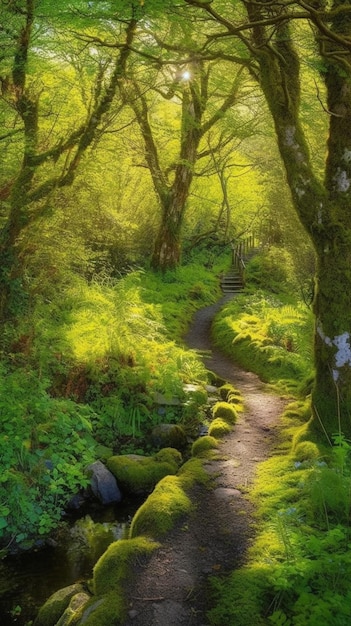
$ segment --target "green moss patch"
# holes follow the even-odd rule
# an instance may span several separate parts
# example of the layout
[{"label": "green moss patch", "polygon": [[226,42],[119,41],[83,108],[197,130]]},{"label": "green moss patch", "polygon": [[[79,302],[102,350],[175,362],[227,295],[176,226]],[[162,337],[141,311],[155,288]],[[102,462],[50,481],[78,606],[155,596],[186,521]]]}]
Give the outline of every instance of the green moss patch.
[{"label": "green moss patch", "polygon": [[224,436],[230,432],[231,431],[231,427],[228,423],[228,422],[221,418],[216,418],[211,424],[209,428],[209,436],[212,436],[216,438],[220,438]]},{"label": "green moss patch", "polygon": [[142,506],[138,510],[133,519],[130,530],[130,536],[131,538],[141,535],[145,535],[149,537],[157,538],[163,535],[171,529],[177,519],[191,511],[192,507],[191,501],[183,489],[182,480],[176,476],[168,476],[161,480]]},{"label": "green moss patch", "polygon": [[94,598],[84,610],[80,619],[77,624],[84,624],[84,626],[121,626],[125,623],[127,610],[122,594],[117,592],[111,592],[97,598]]},{"label": "green moss patch", "polygon": [[208,455],[209,451],[212,451],[218,447],[218,441],[213,436],[207,435],[197,439],[192,446],[192,456],[201,456]]},{"label": "green moss patch", "polygon": [[237,413],[234,407],[230,403],[223,401],[217,402],[214,406],[212,410],[213,416],[215,418],[220,418],[230,424],[235,424],[238,418]]},{"label": "green moss patch", "polygon": [[72,597],[83,591],[83,586],[80,584],[74,584],[67,587],[60,589],[51,596],[40,609],[37,617],[35,621],[35,626],[55,626],[58,621],[69,605]]},{"label": "green moss patch", "polygon": [[150,492],[161,479],[168,475],[172,475],[176,474],[182,461],[179,451],[171,448],[166,448],[161,450],[154,457],[148,457],[136,455],[122,455],[110,457],[107,462],[107,467],[116,477],[119,487],[126,493],[136,494],[146,492]]},{"label": "green moss patch", "polygon": [[133,539],[118,540],[110,545],[94,566],[93,575],[93,582],[94,592],[97,596],[106,594],[112,591],[117,591],[129,577],[132,566],[142,557],[149,556],[159,545],[145,537],[138,537]]}]

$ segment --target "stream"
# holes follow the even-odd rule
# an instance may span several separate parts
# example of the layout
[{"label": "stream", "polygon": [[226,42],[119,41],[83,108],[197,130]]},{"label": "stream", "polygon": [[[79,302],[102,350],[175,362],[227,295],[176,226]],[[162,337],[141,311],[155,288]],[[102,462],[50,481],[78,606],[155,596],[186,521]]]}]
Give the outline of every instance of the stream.
[{"label": "stream", "polygon": [[0,562],[0,626],[30,626],[35,618],[40,607],[55,591],[78,581],[88,581],[91,577],[94,564],[112,542],[124,537],[134,514],[143,501],[139,498],[126,499],[114,506],[99,507],[90,511],[81,517],[62,523],[51,544],[39,549],[8,556]]}]

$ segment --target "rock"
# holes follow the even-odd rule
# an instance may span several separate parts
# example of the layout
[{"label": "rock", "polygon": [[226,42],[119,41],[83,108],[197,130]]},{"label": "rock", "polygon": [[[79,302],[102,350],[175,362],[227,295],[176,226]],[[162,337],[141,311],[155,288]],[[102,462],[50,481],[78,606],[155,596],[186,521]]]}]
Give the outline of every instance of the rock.
[{"label": "rock", "polygon": [[85,606],[87,602],[92,598],[88,593],[84,592],[80,592],[72,597],[70,601],[69,605],[55,626],[69,626],[70,622],[72,618],[81,608]]},{"label": "rock", "polygon": [[213,492],[215,497],[220,500],[225,500],[234,498],[238,498],[242,494],[239,490],[234,488],[218,487]]},{"label": "rock", "polygon": [[152,442],[155,447],[163,448],[164,447],[170,447],[175,448],[179,450],[183,450],[187,444],[187,437],[184,430],[181,425],[175,424],[168,424],[162,423],[152,429],[151,438]]},{"label": "rock", "polygon": [[41,608],[35,621],[33,626],[55,626],[69,605],[72,597],[85,591],[84,590],[82,584],[74,584],[59,590],[50,596],[49,598]]},{"label": "rock", "polygon": [[163,477],[176,474],[182,461],[181,455],[179,451],[173,448],[164,448],[155,455],[150,457],[135,454],[114,456],[107,460],[107,465],[109,469],[115,476],[119,484],[125,493],[138,495],[138,494],[150,492]]},{"label": "rock", "polygon": [[87,470],[91,476],[91,489],[95,497],[103,504],[108,504],[121,501],[122,496],[115,477],[101,461],[97,461],[87,467]]}]

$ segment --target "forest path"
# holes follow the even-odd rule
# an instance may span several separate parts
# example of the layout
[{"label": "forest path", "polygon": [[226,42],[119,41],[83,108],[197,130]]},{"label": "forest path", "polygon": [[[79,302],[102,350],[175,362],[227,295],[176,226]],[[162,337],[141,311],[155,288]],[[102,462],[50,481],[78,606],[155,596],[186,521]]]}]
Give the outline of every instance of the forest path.
[{"label": "forest path", "polygon": [[221,441],[217,458],[206,464],[206,469],[213,478],[214,484],[211,490],[198,486],[191,495],[197,508],[187,522],[179,524],[163,541],[160,548],[154,552],[147,565],[138,567],[132,582],[128,588],[129,614],[125,626],[207,626],[206,612],[208,608],[208,577],[214,574],[219,575],[228,573],[241,565],[254,532],[254,510],[246,495],[258,463],[267,458],[274,443],[277,423],[287,401],[267,391],[264,385],[256,375],[242,370],[211,344],[211,323],[215,313],[233,296],[225,296],[215,304],[197,312],[184,340],[189,347],[210,352],[203,358],[207,368],[234,385],[242,393],[245,409],[231,433]]}]

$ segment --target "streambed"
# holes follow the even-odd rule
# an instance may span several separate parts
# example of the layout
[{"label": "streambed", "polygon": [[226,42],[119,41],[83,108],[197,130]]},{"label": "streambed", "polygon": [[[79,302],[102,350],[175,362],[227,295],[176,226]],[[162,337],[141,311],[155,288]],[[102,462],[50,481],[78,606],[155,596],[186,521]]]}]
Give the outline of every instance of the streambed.
[{"label": "streambed", "polygon": [[88,581],[91,576],[94,564],[112,542],[124,537],[129,527],[132,517],[144,499],[138,498],[126,499],[118,505],[95,508],[81,517],[67,521],[61,525],[51,544],[39,549],[8,556],[0,562],[0,626],[30,626],[37,614],[38,610],[51,594],[64,587],[78,581]]}]

